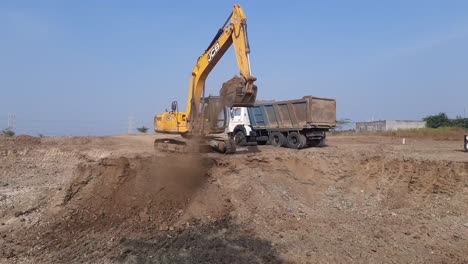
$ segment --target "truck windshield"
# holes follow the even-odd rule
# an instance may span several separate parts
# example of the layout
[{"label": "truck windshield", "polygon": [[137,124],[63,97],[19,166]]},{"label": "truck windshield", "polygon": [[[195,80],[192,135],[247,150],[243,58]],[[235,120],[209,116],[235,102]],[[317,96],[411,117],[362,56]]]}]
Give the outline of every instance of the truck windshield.
[{"label": "truck windshield", "polygon": [[238,116],[236,117],[241,116],[241,108],[235,108],[234,111],[234,116]]}]

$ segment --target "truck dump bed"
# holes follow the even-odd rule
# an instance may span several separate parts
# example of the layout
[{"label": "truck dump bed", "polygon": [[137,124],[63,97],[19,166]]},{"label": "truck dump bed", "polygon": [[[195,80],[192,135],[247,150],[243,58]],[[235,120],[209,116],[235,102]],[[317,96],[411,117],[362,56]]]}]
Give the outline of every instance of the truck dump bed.
[{"label": "truck dump bed", "polygon": [[330,129],[336,127],[336,99],[322,98],[310,96],[305,96],[301,99],[284,101],[276,101],[272,102],[258,103],[253,106],[248,108],[248,111],[251,124],[254,128],[286,128],[292,129],[317,128]]}]

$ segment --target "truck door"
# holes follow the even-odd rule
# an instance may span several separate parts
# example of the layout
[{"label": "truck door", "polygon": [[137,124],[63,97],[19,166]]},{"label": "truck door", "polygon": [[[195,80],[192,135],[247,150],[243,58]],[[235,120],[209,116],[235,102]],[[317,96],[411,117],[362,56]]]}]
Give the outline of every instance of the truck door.
[{"label": "truck door", "polygon": [[245,125],[243,113],[244,112],[242,107],[233,107],[231,110],[230,115],[229,128],[229,132],[233,132],[235,127],[238,125]]}]

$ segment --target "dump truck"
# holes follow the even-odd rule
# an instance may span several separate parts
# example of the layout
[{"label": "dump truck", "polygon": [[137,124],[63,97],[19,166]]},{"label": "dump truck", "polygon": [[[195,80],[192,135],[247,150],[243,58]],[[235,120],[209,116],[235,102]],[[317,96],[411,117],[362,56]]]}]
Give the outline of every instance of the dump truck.
[{"label": "dump truck", "polygon": [[252,107],[235,107],[231,108],[228,129],[228,134],[233,137],[235,142],[238,146],[242,146],[252,142],[262,145],[268,144],[279,147],[281,146],[290,148],[299,149],[306,147],[323,146],[326,137],[326,133],[336,127],[336,99],[324,98],[309,96],[305,96],[301,99],[282,101],[258,102]]}]

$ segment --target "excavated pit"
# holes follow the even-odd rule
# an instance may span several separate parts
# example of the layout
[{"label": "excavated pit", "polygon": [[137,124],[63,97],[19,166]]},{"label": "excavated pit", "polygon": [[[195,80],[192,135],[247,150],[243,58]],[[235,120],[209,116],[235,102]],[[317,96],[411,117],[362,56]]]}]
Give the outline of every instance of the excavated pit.
[{"label": "excavated pit", "polygon": [[279,149],[266,146],[254,153],[241,153],[229,156],[218,154],[198,156],[162,153],[141,153],[129,147],[120,153],[121,145],[106,151],[86,148],[95,141],[107,147],[109,140],[92,139],[63,147],[54,140],[9,145],[0,157],[0,245],[0,262],[11,263],[168,263],[172,262],[183,263],[278,263],[333,262],[350,263],[359,260],[363,262],[434,262],[461,263],[467,259],[468,220],[468,163],[458,156],[466,153],[441,152],[444,158],[437,158],[409,148],[404,152],[393,146],[381,147],[381,139],[374,149],[359,144],[342,147],[332,141],[327,148],[299,150]]},{"label": "excavated pit", "polygon": [[[212,167],[219,163],[216,159],[186,155],[168,155],[163,157],[147,156],[105,158],[98,161],[88,161],[79,163],[67,188],[53,197],[52,201],[60,200],[59,204],[50,206],[47,211],[47,224],[36,230],[18,233],[22,241],[13,247],[13,251],[5,251],[5,255],[36,256],[35,261],[54,262],[80,262],[92,259],[98,261],[109,258],[112,263],[185,263],[202,262],[231,263],[235,262],[250,263],[282,263],[281,259],[269,241],[256,238],[231,221],[225,200],[217,200],[218,193],[211,199],[209,207],[197,205],[205,199],[197,197],[197,193],[209,182]],[[190,219],[193,210],[205,211],[207,215],[216,215],[218,205],[224,208],[218,216],[207,220],[199,219]],[[18,246],[29,247],[27,252]]]}]

